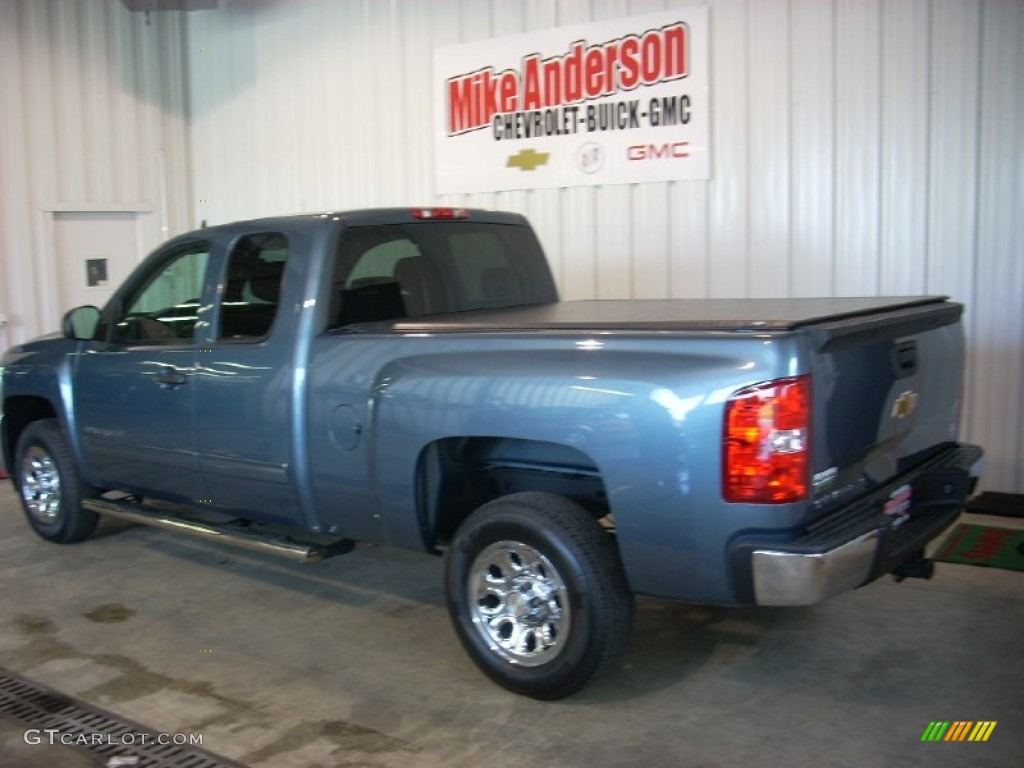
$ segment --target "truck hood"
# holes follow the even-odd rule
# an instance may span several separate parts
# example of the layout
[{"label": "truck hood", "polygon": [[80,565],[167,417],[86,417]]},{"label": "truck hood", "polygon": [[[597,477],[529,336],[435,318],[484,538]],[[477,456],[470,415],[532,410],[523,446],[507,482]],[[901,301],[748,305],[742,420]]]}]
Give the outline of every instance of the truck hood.
[{"label": "truck hood", "polygon": [[0,350],[0,365],[9,365],[21,360],[37,352],[50,352],[55,345],[59,345],[63,342],[67,341],[61,332],[53,332],[45,335],[38,336],[4,350]]}]

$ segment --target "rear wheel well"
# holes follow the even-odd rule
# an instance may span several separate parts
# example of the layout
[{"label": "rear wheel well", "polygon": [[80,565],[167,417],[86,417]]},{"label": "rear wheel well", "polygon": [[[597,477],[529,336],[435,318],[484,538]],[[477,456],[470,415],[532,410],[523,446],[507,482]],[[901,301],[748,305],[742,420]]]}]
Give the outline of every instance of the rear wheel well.
[{"label": "rear wheel well", "polygon": [[20,395],[7,397],[3,403],[2,435],[3,439],[3,460],[10,471],[14,469],[10,466],[13,461],[15,447],[23,431],[33,422],[45,419],[57,417],[56,411],[49,401],[41,397]]},{"label": "rear wheel well", "polygon": [[606,491],[599,471],[593,460],[575,448],[548,442],[496,437],[452,437],[433,442],[421,453],[417,476],[417,505],[423,537],[428,549],[448,545],[461,522],[480,506],[492,500],[515,493],[534,491],[550,493],[569,499],[586,509],[597,519],[607,516],[609,511]]}]

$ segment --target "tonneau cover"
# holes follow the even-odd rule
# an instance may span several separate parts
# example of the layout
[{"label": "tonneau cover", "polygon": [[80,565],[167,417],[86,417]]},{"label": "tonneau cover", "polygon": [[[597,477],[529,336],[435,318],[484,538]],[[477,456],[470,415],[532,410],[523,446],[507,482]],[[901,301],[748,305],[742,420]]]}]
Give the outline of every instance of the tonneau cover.
[{"label": "tonneau cover", "polygon": [[944,304],[945,296],[916,296],[908,297],[765,298],[726,299],[612,300],[566,301],[550,304],[400,319],[386,323],[387,327],[406,332],[431,332],[537,330],[702,331],[785,331],[813,325],[835,324],[865,316]]}]

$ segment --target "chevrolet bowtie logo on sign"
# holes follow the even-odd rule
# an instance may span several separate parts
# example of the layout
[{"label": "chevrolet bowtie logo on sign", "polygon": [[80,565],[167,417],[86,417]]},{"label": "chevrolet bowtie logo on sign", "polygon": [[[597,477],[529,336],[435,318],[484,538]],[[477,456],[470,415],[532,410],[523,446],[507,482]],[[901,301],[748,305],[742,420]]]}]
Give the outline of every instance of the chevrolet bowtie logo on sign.
[{"label": "chevrolet bowtie logo on sign", "polygon": [[907,418],[916,410],[918,399],[918,394],[909,390],[900,394],[892,405],[891,416],[898,419],[903,419]]},{"label": "chevrolet bowtie logo on sign", "polygon": [[972,741],[976,742],[988,741],[998,721],[931,721],[921,737],[921,742],[950,741]]},{"label": "chevrolet bowtie logo on sign", "polygon": [[523,149],[518,153],[507,158],[506,167],[512,168],[517,167],[524,171],[532,171],[548,162],[550,153],[544,152],[538,152],[533,149]]}]

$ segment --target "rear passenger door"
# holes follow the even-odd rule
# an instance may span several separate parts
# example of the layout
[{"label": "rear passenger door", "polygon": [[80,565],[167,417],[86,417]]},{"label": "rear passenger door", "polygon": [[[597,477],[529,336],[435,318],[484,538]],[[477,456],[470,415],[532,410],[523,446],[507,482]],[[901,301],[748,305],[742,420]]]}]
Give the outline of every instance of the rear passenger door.
[{"label": "rear passenger door", "polygon": [[290,244],[285,232],[259,232],[242,235],[229,245],[221,277],[209,344],[197,350],[197,427],[200,461],[208,495],[207,504],[226,510],[241,510],[264,521],[296,524],[297,503],[292,484],[291,393],[294,373],[291,360],[294,314],[283,300]]}]

